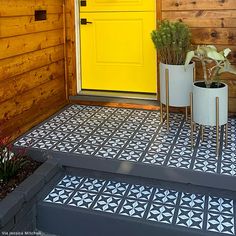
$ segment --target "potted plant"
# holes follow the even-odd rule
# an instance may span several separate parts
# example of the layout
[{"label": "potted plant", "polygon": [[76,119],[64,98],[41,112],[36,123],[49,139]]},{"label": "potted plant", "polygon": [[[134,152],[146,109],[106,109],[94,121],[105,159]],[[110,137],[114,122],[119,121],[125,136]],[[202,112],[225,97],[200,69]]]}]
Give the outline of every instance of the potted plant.
[{"label": "potted plant", "polygon": [[[218,125],[223,125],[227,123],[228,117],[228,88],[227,84],[219,81],[220,75],[225,72],[233,73],[236,74],[236,68],[231,65],[227,57],[231,51],[229,48],[227,48],[219,52],[217,50],[215,46],[211,45],[199,45],[195,50],[188,52],[186,58],[185,65],[187,65],[193,60],[199,61],[201,63],[203,70],[204,80],[194,82],[193,87],[193,121],[201,125],[206,125],[215,126],[218,119]],[[216,113],[217,108],[219,112],[219,117],[217,117]],[[216,98],[218,100],[218,109],[216,104]]]},{"label": "potted plant", "polygon": [[13,191],[16,186],[20,184],[21,180],[22,181],[39,166],[38,162],[34,161],[29,157],[26,154],[26,150],[24,149],[17,151],[12,150],[14,149],[12,144],[10,144],[10,138],[8,137],[0,137],[0,190],[1,188],[0,195],[0,202],[9,192]]},{"label": "potted plant", "polygon": [[[160,62],[160,103],[168,106],[182,107],[186,107],[190,105],[189,93],[192,91],[192,86],[194,75],[194,63],[184,66],[184,64],[187,52],[190,50],[191,42],[191,34],[189,29],[187,25],[181,22],[171,22],[167,20],[164,20],[159,22],[156,30],[152,31],[151,36],[154,44],[157,51]],[[167,92],[169,96],[167,101]],[[168,76],[168,83],[166,80]],[[170,104],[165,104],[168,102]],[[168,85],[168,89],[166,88]]]}]

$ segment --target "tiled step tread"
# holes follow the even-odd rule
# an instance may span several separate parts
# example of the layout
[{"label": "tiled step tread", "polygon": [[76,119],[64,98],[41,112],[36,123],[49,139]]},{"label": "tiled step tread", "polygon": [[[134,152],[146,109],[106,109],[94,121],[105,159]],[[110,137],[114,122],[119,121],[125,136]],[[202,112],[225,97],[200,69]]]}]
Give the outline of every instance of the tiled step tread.
[{"label": "tiled step tread", "polygon": [[183,191],[155,186],[147,185],[132,184],[125,181],[116,181],[107,179],[103,179],[91,177],[66,175],[52,190],[44,199],[42,204],[49,207],[51,205],[64,207],[62,209],[76,209],[88,212],[101,213],[111,217],[115,216],[125,220],[135,219],[136,223],[146,223],[157,227],[164,225],[181,230],[187,230],[189,233],[194,232],[205,235],[235,235],[235,203],[232,199],[213,196],[213,195]]}]

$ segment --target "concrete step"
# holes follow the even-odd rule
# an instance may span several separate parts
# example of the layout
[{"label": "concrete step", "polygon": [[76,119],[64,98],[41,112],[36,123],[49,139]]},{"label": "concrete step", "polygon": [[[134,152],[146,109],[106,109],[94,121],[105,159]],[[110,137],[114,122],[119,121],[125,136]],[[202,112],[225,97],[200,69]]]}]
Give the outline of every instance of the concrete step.
[{"label": "concrete step", "polygon": [[53,187],[47,191],[38,205],[38,215],[37,228],[45,232],[63,236],[79,235],[84,236],[107,236],[114,235],[141,236],[145,235],[152,236],[156,235],[171,236],[179,235],[184,236],[205,235],[209,236],[226,235],[235,235],[235,203],[236,197],[234,193],[217,189],[200,187],[192,185],[180,184],[137,177],[81,169],[67,168],[64,177]]}]

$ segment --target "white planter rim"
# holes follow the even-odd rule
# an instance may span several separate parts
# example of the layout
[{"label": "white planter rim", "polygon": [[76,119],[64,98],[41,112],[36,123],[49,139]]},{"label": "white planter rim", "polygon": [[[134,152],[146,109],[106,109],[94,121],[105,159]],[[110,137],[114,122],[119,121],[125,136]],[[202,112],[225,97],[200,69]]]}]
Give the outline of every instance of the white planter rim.
[{"label": "white planter rim", "polygon": [[[183,64],[176,64],[178,65],[174,64],[166,64],[162,62],[159,63],[168,67],[169,66],[174,66],[178,67],[179,66],[180,67],[185,65]],[[187,67],[190,66],[194,65],[196,63],[194,62],[190,62],[187,66]]]},{"label": "white planter rim", "polygon": [[[210,87],[208,88],[204,86],[199,86],[199,84],[204,84],[205,86],[205,81],[203,80],[199,80],[201,81],[195,81],[194,83],[194,87],[195,85],[198,89],[207,90],[215,90],[224,89],[227,85],[227,84],[223,82],[219,82],[219,84],[222,86],[218,87]],[[214,84],[218,82],[213,82]]]}]

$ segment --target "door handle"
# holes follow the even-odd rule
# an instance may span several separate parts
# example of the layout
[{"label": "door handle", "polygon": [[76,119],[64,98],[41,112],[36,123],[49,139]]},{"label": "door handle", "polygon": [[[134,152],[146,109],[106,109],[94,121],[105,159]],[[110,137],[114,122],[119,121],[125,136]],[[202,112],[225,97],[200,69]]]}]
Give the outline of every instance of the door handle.
[{"label": "door handle", "polygon": [[80,21],[82,25],[91,24],[93,23],[86,20],[88,19],[84,18],[80,18],[82,19]]}]

